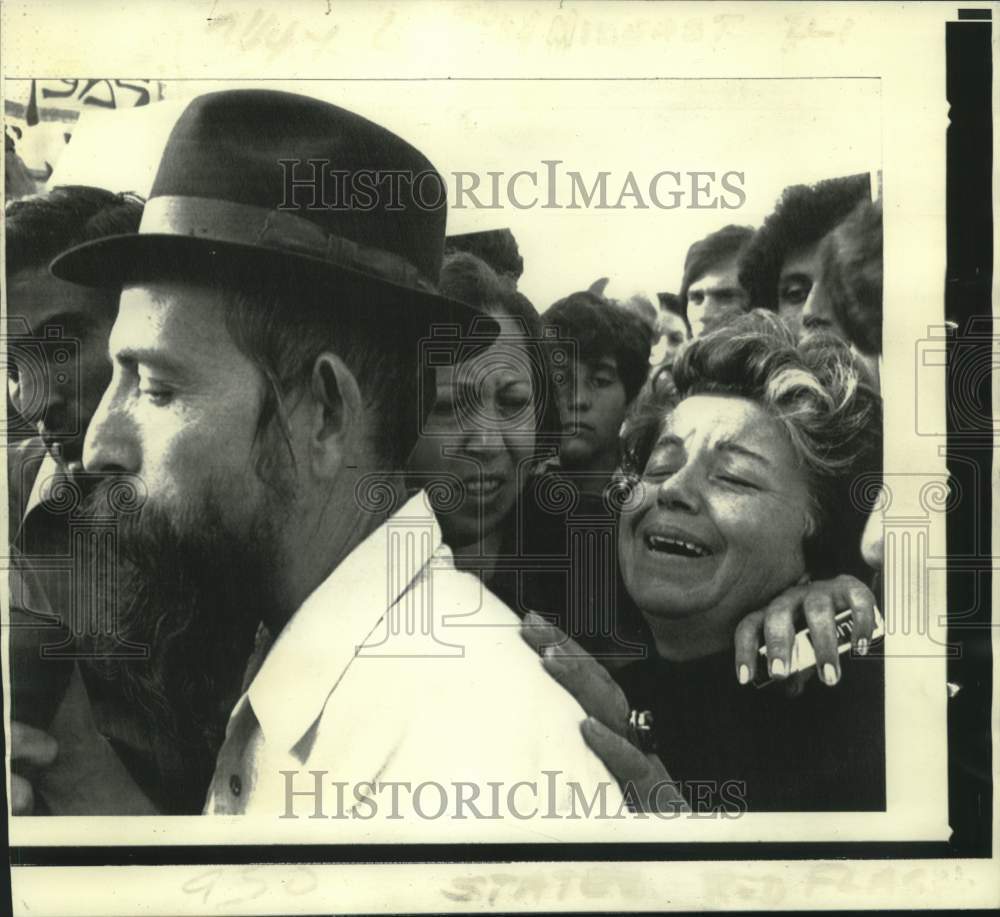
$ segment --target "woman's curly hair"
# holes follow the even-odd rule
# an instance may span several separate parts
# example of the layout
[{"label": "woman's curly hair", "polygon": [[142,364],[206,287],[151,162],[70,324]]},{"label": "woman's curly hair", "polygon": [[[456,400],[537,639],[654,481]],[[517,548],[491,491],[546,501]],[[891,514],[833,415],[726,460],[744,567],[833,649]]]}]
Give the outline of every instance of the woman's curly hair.
[{"label": "woman's curly hair", "polygon": [[648,394],[632,413],[623,441],[624,471],[634,477],[641,475],[665,417],[682,400],[701,393],[745,398],[761,406],[783,427],[806,474],[813,505],[812,527],[805,546],[808,572],[816,579],[844,573],[866,574],[860,554],[861,535],[874,499],[873,488],[862,486],[882,473],[882,416],[880,395],[866,384],[864,374],[846,345],[834,337],[819,337],[800,344],[773,312],[758,309],[685,346],[672,369],[676,392],[667,387]]}]

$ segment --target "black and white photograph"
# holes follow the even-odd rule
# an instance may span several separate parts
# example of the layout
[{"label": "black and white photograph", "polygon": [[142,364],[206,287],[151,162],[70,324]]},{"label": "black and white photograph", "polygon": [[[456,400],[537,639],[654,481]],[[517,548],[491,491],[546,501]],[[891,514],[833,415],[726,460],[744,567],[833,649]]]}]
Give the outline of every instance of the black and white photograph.
[{"label": "black and white photograph", "polygon": [[879,4],[198,2],[77,5],[54,2],[3,5],[5,460],[3,691],[11,910],[17,914],[383,913],[981,907],[1000,904],[996,847],[992,498],[996,341],[993,329],[992,6]]}]

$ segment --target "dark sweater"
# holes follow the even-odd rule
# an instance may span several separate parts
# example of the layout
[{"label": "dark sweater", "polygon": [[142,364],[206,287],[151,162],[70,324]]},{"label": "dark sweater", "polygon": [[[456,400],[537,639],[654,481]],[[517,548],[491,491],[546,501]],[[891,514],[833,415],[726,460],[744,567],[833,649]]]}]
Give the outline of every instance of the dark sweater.
[{"label": "dark sweater", "polygon": [[[652,710],[659,754],[672,778],[687,785],[687,794],[729,805],[742,794],[750,811],[876,811],[885,809],[884,662],[876,650],[867,657],[842,658],[842,680],[831,689],[814,677],[798,698],[788,698],[777,683],[760,689],[737,684],[733,653],[729,651],[680,664],[657,659],[632,664],[614,673],[634,708]],[[714,787],[697,789],[692,782],[711,781]]]}]

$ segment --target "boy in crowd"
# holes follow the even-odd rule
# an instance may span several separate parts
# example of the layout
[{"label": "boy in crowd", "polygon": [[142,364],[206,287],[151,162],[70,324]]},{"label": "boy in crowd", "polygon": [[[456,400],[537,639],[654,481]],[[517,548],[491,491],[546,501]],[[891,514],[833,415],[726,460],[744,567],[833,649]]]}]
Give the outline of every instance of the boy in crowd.
[{"label": "boy in crowd", "polygon": [[558,330],[560,340],[570,341],[575,351],[573,364],[555,375],[563,433],[559,456],[561,471],[570,472],[582,493],[598,494],[604,491],[619,463],[619,432],[629,406],[641,389],[649,369],[650,340],[646,327],[631,313],[590,292],[577,292],[557,302],[543,314],[543,323]]}]

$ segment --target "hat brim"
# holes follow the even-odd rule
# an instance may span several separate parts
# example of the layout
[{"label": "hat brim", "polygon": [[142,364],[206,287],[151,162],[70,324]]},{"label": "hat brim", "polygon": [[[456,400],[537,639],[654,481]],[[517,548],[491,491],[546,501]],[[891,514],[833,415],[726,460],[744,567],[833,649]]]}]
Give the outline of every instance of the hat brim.
[{"label": "hat brim", "polygon": [[[177,277],[206,277],[224,265],[238,265],[250,282],[255,277],[292,269],[296,280],[360,294],[376,291],[378,302],[394,312],[401,325],[427,331],[436,326],[457,326],[462,336],[493,337],[500,331],[497,321],[477,308],[433,292],[406,287],[368,273],[297,252],[197,237],[150,233],[110,236],[78,245],[57,256],[50,265],[50,271],[56,278],[84,286],[100,288],[119,288],[128,284]],[[365,298],[347,300],[364,308]]]}]

